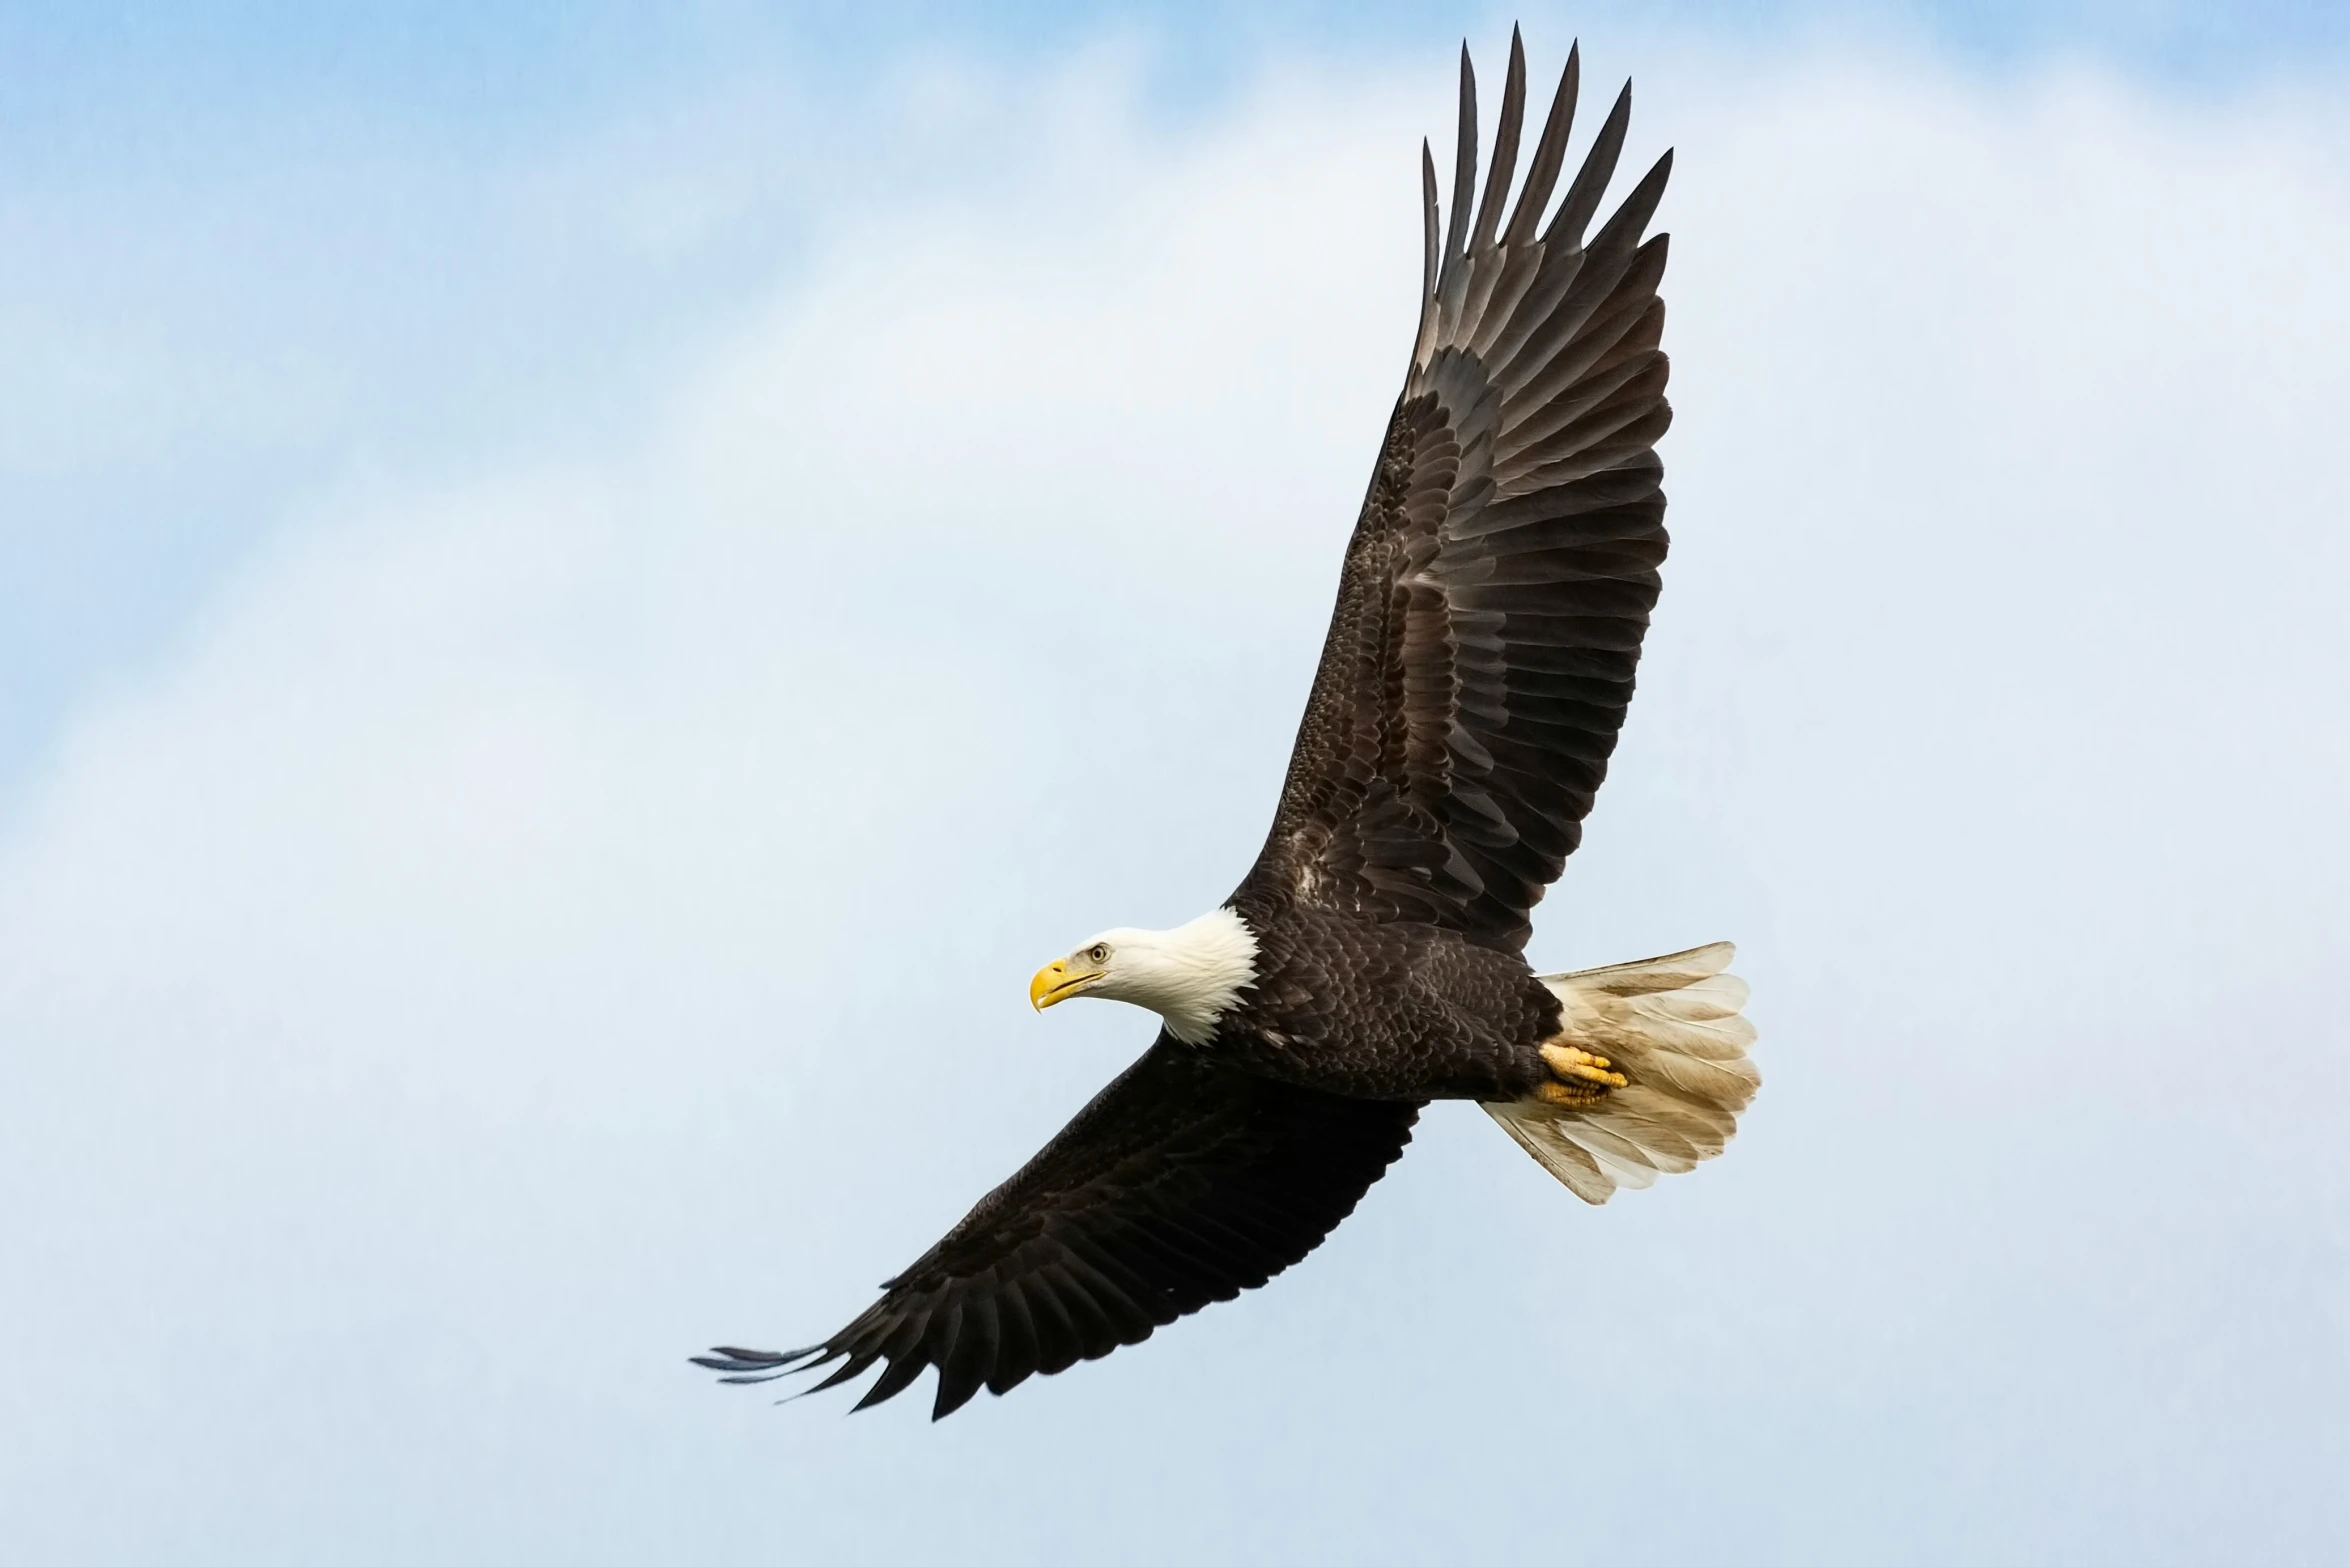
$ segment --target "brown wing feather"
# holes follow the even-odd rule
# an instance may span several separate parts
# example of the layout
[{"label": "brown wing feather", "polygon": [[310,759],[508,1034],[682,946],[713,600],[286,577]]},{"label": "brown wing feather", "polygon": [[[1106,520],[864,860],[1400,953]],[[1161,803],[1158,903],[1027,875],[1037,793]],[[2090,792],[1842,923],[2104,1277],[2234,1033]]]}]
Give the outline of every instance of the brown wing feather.
[{"label": "brown wing feather", "polygon": [[1463,50],[1461,140],[1449,220],[1439,247],[1433,165],[1423,148],[1427,266],[1415,353],[1346,556],[1336,607],[1268,844],[1238,895],[1260,904],[1299,899],[1373,918],[1432,921],[1512,951],[1524,945],[1530,910],[1573,850],[1619,734],[1667,546],[1656,442],[1670,422],[1659,298],[1667,239],[1640,237],[1663,191],[1671,155],[1657,162],[1587,245],[1583,235],[1616,165],[1630,111],[1627,84],[1547,229],[1535,233],[1561,170],[1578,87],[1579,57],[1572,52],[1514,211],[1501,223],[1523,117],[1524,55],[1515,34],[1494,162],[1472,227],[1469,192],[1475,173],[1475,83]]},{"label": "brown wing feather", "polygon": [[1344,1218],[1409,1141],[1417,1104],[1345,1099],[1234,1071],[1163,1035],[1154,1047],[1096,1097],[1019,1172],[987,1196],[924,1257],[886,1285],[883,1297],[823,1344],[783,1354],[724,1348],[695,1362],[747,1382],[840,1363],[818,1388],[843,1383],[882,1361],[885,1367],[857,1408],[901,1393],[929,1365],[939,1369],[933,1418],[952,1413],[984,1386],[1000,1394],[1034,1374],[1051,1374],[1146,1338],[1157,1327],[1260,1284],[1306,1255]]}]

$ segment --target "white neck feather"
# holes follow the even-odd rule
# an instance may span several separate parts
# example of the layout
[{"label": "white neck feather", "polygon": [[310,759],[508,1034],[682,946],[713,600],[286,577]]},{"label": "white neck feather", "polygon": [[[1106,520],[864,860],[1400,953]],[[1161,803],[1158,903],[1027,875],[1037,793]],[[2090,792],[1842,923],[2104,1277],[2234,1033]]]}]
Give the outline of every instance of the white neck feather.
[{"label": "white neck feather", "polygon": [[1244,919],[1231,908],[1219,908],[1171,930],[1155,931],[1124,929],[1105,932],[1096,939],[1110,945],[1113,954],[1103,982],[1091,993],[1110,999],[1125,1000],[1157,1012],[1175,1037],[1191,1045],[1206,1043],[1221,1018],[1256,977],[1257,939]]}]

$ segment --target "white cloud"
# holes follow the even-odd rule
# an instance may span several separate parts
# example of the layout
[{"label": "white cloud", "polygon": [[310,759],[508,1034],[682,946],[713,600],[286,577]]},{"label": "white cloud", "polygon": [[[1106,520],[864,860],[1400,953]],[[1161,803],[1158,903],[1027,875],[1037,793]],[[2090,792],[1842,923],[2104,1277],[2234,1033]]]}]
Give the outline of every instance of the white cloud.
[{"label": "white cloud", "polygon": [[[842,179],[805,266],[680,384],[643,388],[642,441],[454,486],[327,505],[224,593],[186,658],[83,722],[0,846],[0,1218],[26,1280],[0,1314],[33,1361],[7,1392],[5,1531],[35,1559],[725,1559],[838,1554],[1283,1559],[1331,1537],[1357,1560],[1490,1553],[1535,1531],[1625,1559],[2305,1555],[2347,1523],[2318,1480],[2343,1460],[2342,1042],[2329,1010],[2345,908],[2342,573],[2350,203],[2338,109],[2176,104],[2083,76],[1988,88],[1918,65],[1821,55],[1762,72],[1663,48],[1644,65],[1633,162],[1673,139],[1674,562],[1630,738],[1537,955],[1594,962],[1728,934],[1746,940],[1769,1078],[1749,1136],[1717,1167],[1593,1215],[1473,1117],[1445,1115],[1325,1252],[1263,1294],[932,1431],[908,1408],[846,1424],[712,1392],[676,1360],[709,1339],[822,1333],[1052,1129],[1148,1032],[1140,1014],[1026,1015],[1027,967],[1086,929],[1186,917],[1238,879],[1269,811],[1353,503],[1408,340],[1417,135],[1447,123],[1442,79],[1280,75],[1224,116],[1177,132],[1141,127],[1115,68],[1041,81],[910,76],[932,114],[870,156],[885,171],[952,153],[971,181],[903,202]],[[622,196],[616,222],[655,245],[694,243],[734,191]]]}]

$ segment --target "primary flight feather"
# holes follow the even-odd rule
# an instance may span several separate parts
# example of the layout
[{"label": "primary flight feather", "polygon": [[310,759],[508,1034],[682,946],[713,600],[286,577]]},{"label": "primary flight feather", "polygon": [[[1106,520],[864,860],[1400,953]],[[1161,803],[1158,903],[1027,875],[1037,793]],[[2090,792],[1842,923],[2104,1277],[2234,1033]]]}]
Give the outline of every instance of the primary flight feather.
[{"label": "primary flight feather", "polygon": [[1040,1010],[1077,995],[1124,1000],[1160,1014],[1153,1046],[848,1325],[817,1346],[779,1353],[725,1347],[696,1361],[742,1383],[831,1366],[824,1388],[883,1367],[857,1408],[890,1398],[935,1367],[934,1416],[1149,1336],[1156,1327],[1264,1282],[1318,1245],[1402,1151],[1425,1102],[1471,1098],[1574,1193],[1593,1203],[1720,1153],[1759,1083],[1728,943],[1577,974],[1535,976],[1521,957],[1532,909],[1574,848],[1622,726],[1667,544],[1657,442],[1669,423],[1660,298],[1666,236],[1643,237],[1671,167],[1668,152],[1591,233],[1626,132],[1628,84],[1553,209],[1578,94],[1579,57],[1572,51],[1513,204],[1526,82],[1516,33],[1483,197],[1477,199],[1475,79],[1463,49],[1457,162],[1440,239],[1434,166],[1424,145],[1425,270],[1412,356],[1345,558],[1330,628],[1266,846],[1226,903],[1173,931],[1106,930],[1036,974],[1030,996]]}]

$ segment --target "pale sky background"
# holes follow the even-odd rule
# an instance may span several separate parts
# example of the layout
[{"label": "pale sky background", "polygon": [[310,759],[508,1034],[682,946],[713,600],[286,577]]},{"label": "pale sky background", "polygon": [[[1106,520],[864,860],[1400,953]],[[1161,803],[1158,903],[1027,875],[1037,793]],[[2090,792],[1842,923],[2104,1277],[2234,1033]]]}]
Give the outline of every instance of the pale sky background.
[{"label": "pale sky background", "polygon": [[1228,891],[1262,839],[1349,527],[1413,325],[1418,138],[1448,157],[1454,48],[1465,34],[1497,88],[1512,12],[1474,7],[516,7],[404,7],[0,8],[0,1256],[0,1558],[12,1563],[1281,1562],[2336,1562],[2350,1555],[2350,825],[2350,109],[2350,23],[2328,6],[1527,6],[1536,78],[1584,40],[1589,125],[1622,75],[1638,80],[1628,170],[1675,145],[1667,584],[1624,747],[1530,955],[1564,967],[1737,938],[1766,1089],[1722,1161],[1591,1211],[1466,1106],[1435,1107],[1411,1153],[1318,1254],[1267,1289],[932,1427],[923,1393],[866,1414],[713,1386],[682,1359],[710,1342],[803,1343],[838,1326],[1149,1039],[1145,1015],[1107,1005],[1028,1013],[1026,975],[1096,927],[1186,919]]}]

